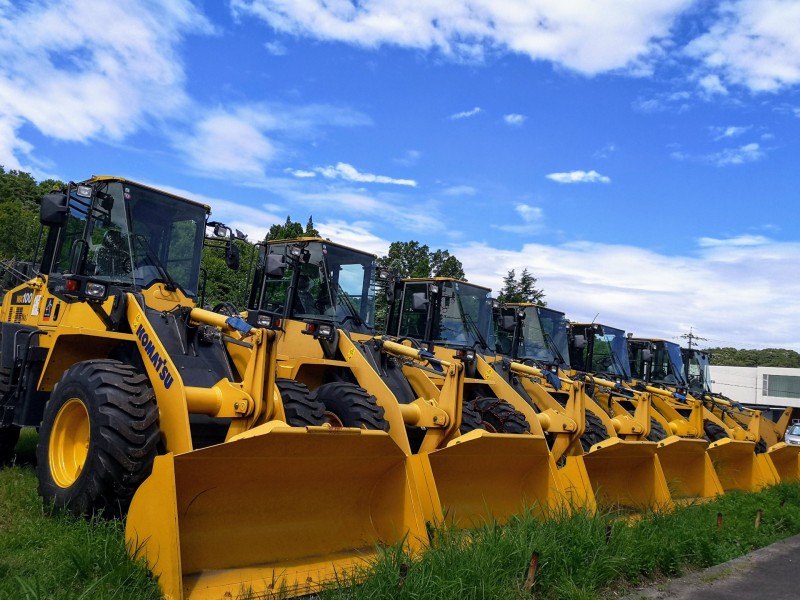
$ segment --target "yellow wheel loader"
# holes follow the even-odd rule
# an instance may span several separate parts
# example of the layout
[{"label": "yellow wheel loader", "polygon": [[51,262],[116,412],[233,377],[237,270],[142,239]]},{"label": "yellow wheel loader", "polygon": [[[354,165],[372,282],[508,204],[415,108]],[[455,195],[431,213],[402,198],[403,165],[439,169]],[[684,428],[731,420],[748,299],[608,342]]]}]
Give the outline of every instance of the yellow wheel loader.
[{"label": "yellow wheel loader", "polygon": [[[324,422],[386,431],[424,480],[430,481],[428,518],[439,521],[444,515],[458,525],[470,526],[492,519],[502,521],[525,510],[544,512],[564,503],[563,492],[555,476],[555,468],[540,430],[531,436],[526,420],[505,403],[489,394],[476,405],[463,399],[468,386],[467,361],[462,357],[442,357],[423,347],[410,332],[376,337],[373,326],[377,306],[376,256],[328,241],[312,238],[269,242],[263,247],[247,310],[247,321],[276,331],[276,376],[305,385],[324,406]],[[414,312],[423,333],[428,306],[424,298]],[[388,303],[390,311],[403,299],[401,293]],[[480,288],[480,297],[485,300],[487,290]]]},{"label": "yellow wheel loader", "polygon": [[[498,355],[485,357],[497,374],[510,384],[534,409],[549,439],[555,461],[580,459],[585,465],[592,490],[601,504],[640,511],[646,509],[668,510],[672,505],[665,478],[656,455],[656,443],[625,434],[635,429],[644,434],[643,426],[633,421],[627,413],[611,418],[586,391],[598,386],[595,381],[586,382],[583,373],[575,378],[570,376],[568,341],[568,323],[563,312],[532,304],[511,303],[495,307],[494,329],[489,342]],[[646,413],[649,404],[645,401],[638,404],[637,411]]]},{"label": "yellow wheel loader", "polygon": [[618,433],[629,439],[646,439],[657,443],[656,453],[674,501],[683,503],[713,497],[724,492],[707,451],[708,442],[700,439],[702,429],[698,425],[701,407],[699,402],[694,402],[694,417],[687,413],[685,417],[670,407],[665,398],[672,398],[673,393],[655,388],[636,387],[632,379],[625,331],[597,323],[571,323],[569,335],[570,361],[573,371],[587,373],[587,382],[598,405],[612,418]]},{"label": "yellow wheel loader", "polygon": [[[126,539],[132,556],[145,556],[168,599],[234,597],[243,590],[304,594],[368,561],[378,544],[420,543],[426,532],[409,489],[404,456],[384,433],[304,426],[319,406],[298,389],[276,389],[272,341],[275,333],[246,324],[241,318],[198,308],[196,301],[209,207],[126,179],[102,176],[67,186],[42,198],[40,218],[48,233],[33,277],[5,294],[0,315],[0,433],[6,454],[20,427],[40,427],[37,452],[39,491],[45,501],[78,513],[127,514]],[[329,475],[354,458],[365,484],[351,490]],[[228,228],[213,223],[231,268],[239,259]]]},{"label": "yellow wheel loader", "polygon": [[709,443],[708,452],[720,481],[725,491],[733,489],[751,491],[756,491],[779,481],[779,476],[771,459],[766,453],[756,453],[757,436],[738,425],[728,425],[689,393],[681,351],[679,345],[662,339],[629,337],[628,341],[631,374],[638,385],[660,396],[670,408],[686,416],[699,406],[702,411],[702,426],[703,436]]},{"label": "yellow wheel loader", "polygon": [[707,352],[694,348],[681,348],[685,372],[690,395],[702,401],[703,405],[730,428],[738,427],[751,433],[756,441],[756,454],[764,452],[768,453],[782,481],[797,481],[800,477],[800,446],[788,445],[782,440],[789,425],[798,414],[798,408],[786,407],[777,422],[764,416],[763,411],[751,409],[723,395],[712,391],[709,370],[710,360]]}]

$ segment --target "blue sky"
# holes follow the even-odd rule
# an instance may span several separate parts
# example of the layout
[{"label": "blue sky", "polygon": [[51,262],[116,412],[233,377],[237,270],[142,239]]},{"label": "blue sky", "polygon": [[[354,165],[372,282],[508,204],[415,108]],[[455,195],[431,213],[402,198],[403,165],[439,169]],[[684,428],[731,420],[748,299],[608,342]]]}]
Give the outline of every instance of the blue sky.
[{"label": "blue sky", "polygon": [[320,231],[330,239],[382,254],[391,242],[413,240],[449,250],[463,262],[468,280],[498,289],[507,270],[528,268],[538,279],[550,305],[574,320],[596,319],[640,334],[677,339],[691,328],[711,345],[800,348],[800,240],[797,205],[800,180],[800,5],[797,0],[743,0],[726,2],[610,0],[453,0],[449,2],[382,0],[83,1],[0,1],[0,164],[44,177],[78,180],[94,174],[116,174],[178,192],[211,205],[215,216],[257,238],[288,215],[304,224],[310,214]]}]

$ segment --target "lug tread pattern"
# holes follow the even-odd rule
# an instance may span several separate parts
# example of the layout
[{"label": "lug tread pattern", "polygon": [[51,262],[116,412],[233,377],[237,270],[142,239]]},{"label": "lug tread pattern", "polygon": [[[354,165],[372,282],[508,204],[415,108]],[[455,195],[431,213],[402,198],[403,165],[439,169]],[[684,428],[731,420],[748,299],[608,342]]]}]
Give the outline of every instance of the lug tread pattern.
[{"label": "lug tread pattern", "polygon": [[287,424],[295,427],[318,426],[325,423],[325,405],[317,399],[312,397],[306,385],[293,379],[277,378],[276,383],[280,393]]},{"label": "lug tread pattern", "polygon": [[312,392],[311,397],[325,405],[325,410],[336,415],[345,427],[357,427],[369,430],[389,431],[389,424],[385,418],[385,411],[377,402],[375,396],[370,394],[364,388],[348,382],[332,382],[320,386]]},{"label": "lug tread pattern", "polygon": [[475,400],[475,405],[486,428],[500,433],[519,434],[530,433],[530,425],[524,415],[518,411],[507,401],[491,397],[482,397]]},{"label": "lug tread pattern", "polygon": [[[78,363],[67,369],[55,387],[46,408],[37,451],[40,496],[76,514],[89,514],[101,512],[115,516],[124,514],[136,490],[150,474],[161,436],[159,425],[159,412],[155,396],[146,376],[130,365],[112,359],[101,359]],[[53,422],[61,405],[71,398],[78,398],[83,402],[89,414],[90,426],[90,445],[84,468],[74,483],[69,488],[62,488],[54,483],[50,470],[48,451]]]}]

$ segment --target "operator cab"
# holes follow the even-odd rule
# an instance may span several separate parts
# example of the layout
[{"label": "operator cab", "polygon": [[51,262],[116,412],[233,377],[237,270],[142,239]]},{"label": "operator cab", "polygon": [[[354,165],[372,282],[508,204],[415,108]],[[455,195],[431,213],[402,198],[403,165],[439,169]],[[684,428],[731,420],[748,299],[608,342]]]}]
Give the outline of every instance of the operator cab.
[{"label": "operator cab", "polygon": [[433,278],[429,279],[407,279],[397,281],[393,291],[387,330],[388,335],[414,340],[429,347],[438,346],[475,350],[486,352],[491,348],[487,340],[492,328],[492,306],[491,291],[487,288],[449,278]]},{"label": "operator cab", "polygon": [[644,381],[649,384],[657,384],[685,391],[688,387],[681,350],[678,344],[664,340],[641,338],[630,338],[628,342],[630,353],[630,367],[634,378]]},{"label": "operator cab", "polygon": [[513,303],[496,307],[494,313],[494,347],[499,354],[524,363],[532,363],[546,370],[563,368],[569,370],[569,354],[567,334],[568,322],[564,313],[538,305]]},{"label": "operator cab", "polygon": [[42,199],[41,218],[43,224],[51,226],[41,264],[41,273],[49,275],[49,284],[54,294],[92,301],[104,301],[111,289],[140,290],[161,282],[169,290],[180,289],[187,297],[197,297],[201,256],[209,207],[123,179],[108,177],[95,177],[78,184],[71,183],[63,190],[49,193]]},{"label": "operator cab", "polygon": [[624,331],[610,326],[593,323],[589,324],[579,324],[575,323],[570,325],[569,342],[569,349],[570,363],[573,369],[580,372],[605,375],[608,379],[620,382],[631,380],[631,374],[628,355],[628,347]]},{"label": "operator cab", "polygon": [[296,240],[271,241],[259,247],[259,263],[248,303],[248,321],[253,325],[272,328],[279,327],[281,319],[286,318],[320,324],[320,329],[333,332],[331,327],[362,333],[373,333],[376,308],[376,256],[317,238],[301,238]]}]

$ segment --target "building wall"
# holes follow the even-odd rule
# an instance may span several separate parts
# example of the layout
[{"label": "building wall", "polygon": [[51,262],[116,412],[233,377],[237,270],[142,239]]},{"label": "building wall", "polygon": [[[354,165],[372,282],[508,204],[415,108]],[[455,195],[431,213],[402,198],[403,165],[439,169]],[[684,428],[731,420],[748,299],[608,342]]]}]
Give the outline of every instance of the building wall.
[{"label": "building wall", "polygon": [[787,406],[800,407],[800,369],[767,367],[752,368],[748,367],[710,366],[710,372],[713,391],[724,395],[744,404],[762,407],[783,407]]}]

